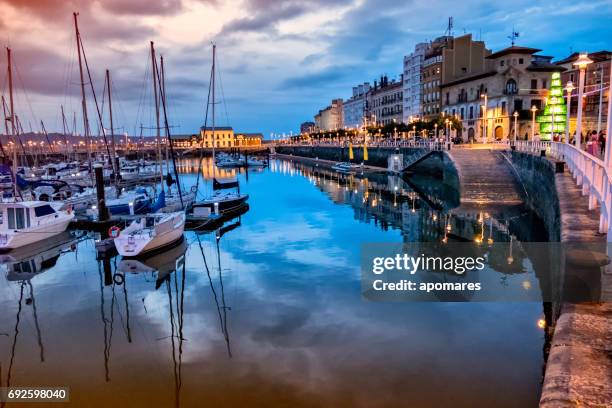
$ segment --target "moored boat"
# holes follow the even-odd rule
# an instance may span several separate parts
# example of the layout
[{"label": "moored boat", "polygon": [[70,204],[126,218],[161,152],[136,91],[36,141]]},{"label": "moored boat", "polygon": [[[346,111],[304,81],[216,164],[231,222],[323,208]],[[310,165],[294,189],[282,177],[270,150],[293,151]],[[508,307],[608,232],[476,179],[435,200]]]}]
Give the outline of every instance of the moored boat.
[{"label": "moored boat", "polygon": [[114,238],[115,246],[119,254],[125,257],[135,257],[158,250],[169,247],[183,239],[183,235],[185,224],[185,212],[174,212],[176,213],[158,214],[152,214],[145,216],[133,221],[124,229],[120,231],[118,236]]}]

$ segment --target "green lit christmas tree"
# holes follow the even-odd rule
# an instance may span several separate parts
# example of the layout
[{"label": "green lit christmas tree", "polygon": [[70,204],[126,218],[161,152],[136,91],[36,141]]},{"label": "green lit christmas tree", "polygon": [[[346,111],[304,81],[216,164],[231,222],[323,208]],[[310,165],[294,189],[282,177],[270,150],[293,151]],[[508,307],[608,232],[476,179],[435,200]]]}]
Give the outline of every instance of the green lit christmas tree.
[{"label": "green lit christmas tree", "polygon": [[553,134],[561,134],[565,132],[567,111],[565,101],[563,95],[563,90],[560,73],[556,72],[552,74],[550,90],[543,113],[536,118],[540,128],[540,135],[542,140],[550,140]]}]

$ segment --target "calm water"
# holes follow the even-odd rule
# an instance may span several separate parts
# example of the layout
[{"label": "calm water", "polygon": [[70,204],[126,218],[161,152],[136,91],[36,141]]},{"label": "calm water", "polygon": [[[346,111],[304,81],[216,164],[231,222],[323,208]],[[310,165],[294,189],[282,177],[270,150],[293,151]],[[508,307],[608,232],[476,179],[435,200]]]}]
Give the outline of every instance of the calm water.
[{"label": "calm water", "polygon": [[[240,175],[242,190],[250,194],[250,211],[228,224],[235,226],[217,241],[216,234],[185,233],[187,245],[139,263],[122,261],[120,257],[98,262],[92,238],[48,252],[40,273],[24,281],[12,272],[14,265],[5,264],[0,282],[0,383],[4,386],[70,386],[72,403],[57,406],[94,407],[110,406],[155,407],[522,407],[537,406],[542,372],[544,334],[535,324],[542,316],[541,302],[490,303],[383,303],[362,301],[359,265],[360,242],[394,242],[443,239],[446,221],[444,210],[435,211],[399,180],[349,178],[340,180],[333,174],[275,160],[269,169]],[[493,234],[498,241],[508,237],[501,226],[476,232],[463,220],[449,239],[472,239],[475,234]],[[528,272],[494,273],[501,286],[519,286],[534,279]],[[519,226],[533,220],[517,218],[513,222]],[[185,174],[185,184],[193,183],[195,175]],[[190,173],[189,162],[182,171]],[[210,190],[209,182],[200,190]]]}]

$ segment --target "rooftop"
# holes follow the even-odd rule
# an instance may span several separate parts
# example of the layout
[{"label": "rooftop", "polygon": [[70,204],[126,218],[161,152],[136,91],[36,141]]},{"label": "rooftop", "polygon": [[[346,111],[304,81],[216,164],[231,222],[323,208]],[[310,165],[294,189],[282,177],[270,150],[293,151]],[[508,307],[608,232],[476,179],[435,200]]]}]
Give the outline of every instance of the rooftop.
[{"label": "rooftop", "polygon": [[[229,131],[233,130],[234,129],[230,126],[216,126],[215,128],[214,126],[214,130]],[[203,126],[199,129],[202,130],[208,130],[212,131],[213,130],[213,127],[207,127]]]},{"label": "rooftop", "polygon": [[490,59],[495,59],[506,55],[513,54],[527,54],[532,55],[543,50],[533,48],[517,46],[512,46],[493,53],[485,58]]}]

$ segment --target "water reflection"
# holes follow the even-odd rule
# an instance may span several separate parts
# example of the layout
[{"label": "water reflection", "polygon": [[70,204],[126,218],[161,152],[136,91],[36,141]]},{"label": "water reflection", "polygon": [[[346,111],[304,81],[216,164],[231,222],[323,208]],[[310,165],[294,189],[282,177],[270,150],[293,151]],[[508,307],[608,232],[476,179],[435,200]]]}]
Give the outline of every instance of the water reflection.
[{"label": "water reflection", "polygon": [[[363,302],[359,285],[360,242],[406,242],[424,239],[443,245],[443,240],[473,240],[479,233],[486,240],[511,242],[514,262],[524,259],[513,220],[450,216],[446,207],[434,208],[404,180],[369,177],[342,178],[288,162],[272,161],[270,169],[248,174],[238,173],[243,188],[250,196],[250,210],[240,218],[225,223],[222,229],[206,234],[187,233],[184,243],[170,251],[137,261],[97,256],[92,239],[79,241],[74,250],[65,250],[46,270],[28,279],[36,291],[37,316],[25,312],[30,291],[27,280],[0,280],[0,343],[1,383],[19,385],[68,384],[71,388],[71,406],[164,406],[199,407],[204,403],[221,407],[252,406],[281,406],[304,407],[327,406],[386,407],[411,406],[500,407],[537,406],[544,336],[536,324],[543,308],[536,303],[498,304],[405,303],[399,304]],[[527,272],[512,269],[497,276],[523,279]],[[196,177],[186,167],[183,179],[187,184]],[[509,254],[499,254],[499,264],[505,264]]]}]

